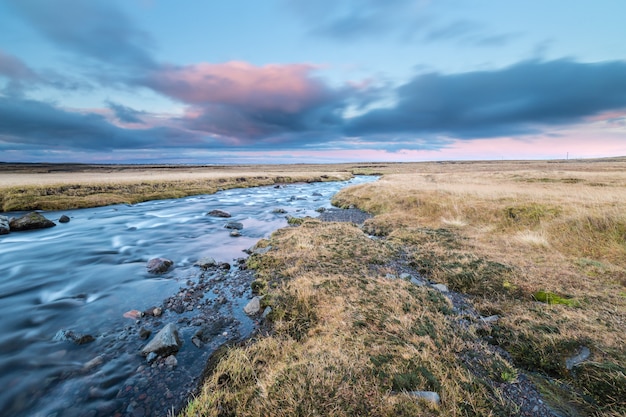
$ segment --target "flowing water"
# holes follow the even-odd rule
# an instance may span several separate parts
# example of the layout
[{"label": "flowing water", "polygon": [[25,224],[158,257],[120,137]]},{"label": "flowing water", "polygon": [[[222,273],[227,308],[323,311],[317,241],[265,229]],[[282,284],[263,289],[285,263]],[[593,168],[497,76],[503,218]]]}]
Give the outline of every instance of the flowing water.
[{"label": "flowing water", "polygon": [[[168,410],[178,406],[197,381],[210,354],[224,342],[248,336],[257,322],[241,312],[250,296],[249,284],[237,277],[236,258],[245,257],[243,251],[278,228],[286,226],[285,214],[274,213],[274,209],[283,207],[292,216],[316,216],[318,207],[330,207],[331,196],[344,186],[372,181],[377,177],[361,176],[345,182],[331,182],[228,190],[212,194],[126,205],[42,213],[55,222],[64,213],[71,221],[49,229],[0,235],[0,399],[0,416],[44,416],[167,415]],[[141,321],[124,317],[125,312],[162,306],[167,297],[184,293],[204,278],[211,287],[200,296],[212,315],[207,320],[220,323],[219,332],[199,348],[191,342],[195,327],[203,320],[189,310],[180,315],[166,310],[162,317]],[[140,326],[156,331],[169,322],[177,323],[184,344],[177,355],[178,365],[170,368],[161,362],[149,365],[138,352],[146,342],[137,336]],[[233,270],[203,274],[193,263],[204,256],[234,265]],[[162,276],[147,273],[146,262],[153,257],[165,257],[174,261],[174,267]],[[95,337],[93,342],[80,345],[54,337],[61,329]],[[224,225],[230,221],[241,222],[244,226],[239,237],[231,237]],[[213,209],[225,210],[233,214],[229,219],[206,216]]]}]

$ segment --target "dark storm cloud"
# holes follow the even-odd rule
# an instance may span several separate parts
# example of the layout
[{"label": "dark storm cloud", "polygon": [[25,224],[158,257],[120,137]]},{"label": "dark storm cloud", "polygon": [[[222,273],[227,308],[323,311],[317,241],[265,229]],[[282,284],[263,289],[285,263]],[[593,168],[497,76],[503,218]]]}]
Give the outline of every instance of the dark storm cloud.
[{"label": "dark storm cloud", "polygon": [[448,75],[436,73],[420,75],[396,89],[397,103],[392,107],[373,110],[350,121],[345,129],[349,135],[366,136],[376,134],[438,134],[461,138],[491,137],[539,132],[547,126],[580,122],[586,117],[610,110],[626,107],[626,62],[618,61],[591,64],[577,63],[566,59],[548,62],[529,61],[496,71],[480,71]]},{"label": "dark storm cloud", "polygon": [[110,3],[98,1],[68,0],[7,0],[10,5],[28,22],[46,38],[64,49],[76,53],[82,57],[89,57],[104,63],[108,63],[136,68],[146,68],[153,67],[155,63],[147,48],[152,42],[150,37],[144,32],[135,27],[129,18]]},{"label": "dark storm cloud", "polygon": [[0,141],[5,149],[9,148],[20,149],[31,146],[53,149],[111,150],[116,149],[133,149],[149,147],[165,147],[198,144],[198,137],[180,129],[161,127],[149,129],[124,129],[109,123],[102,115],[91,113],[86,114],[66,111],[50,104],[31,100],[21,100],[13,98],[0,97]]}]

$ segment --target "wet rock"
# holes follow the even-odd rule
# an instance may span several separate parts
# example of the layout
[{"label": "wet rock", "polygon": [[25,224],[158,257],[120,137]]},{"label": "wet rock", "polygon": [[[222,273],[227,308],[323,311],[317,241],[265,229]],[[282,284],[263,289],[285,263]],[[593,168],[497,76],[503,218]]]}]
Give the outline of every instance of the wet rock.
[{"label": "wet rock", "polygon": [[216,209],[207,213],[208,216],[224,218],[228,218],[232,217],[230,213],[222,210]]},{"label": "wet rock", "polygon": [[146,267],[150,273],[155,274],[160,274],[164,273],[173,265],[173,261],[166,258],[153,258],[148,261]]},{"label": "wet rock", "polygon": [[227,229],[230,229],[239,230],[243,229],[243,224],[239,222],[227,222],[224,227]]},{"label": "wet rock", "polygon": [[47,219],[39,213],[35,212],[32,212],[18,218],[14,218],[10,219],[9,224],[11,231],[19,231],[39,229],[53,227],[57,225],[55,223]]},{"label": "wet rock", "polygon": [[215,259],[211,257],[201,257],[194,265],[204,269],[209,269],[207,268],[213,267],[217,265],[217,263]]},{"label": "wet rock", "polygon": [[318,192],[314,192],[312,195],[312,196],[317,197],[323,197],[323,195],[322,194]]},{"label": "wet rock", "polygon": [[76,333],[70,330],[62,329],[56,333],[53,339],[55,341],[68,341],[78,345],[89,343],[94,341],[96,339],[92,335],[86,334]]},{"label": "wet rock", "polygon": [[66,223],[70,222],[70,218],[68,216],[64,215],[63,215],[58,219],[59,223]]},{"label": "wet rock", "polygon": [[145,340],[145,339],[149,338],[152,332],[151,331],[146,329],[143,327],[142,326],[139,330],[139,336],[140,338]]},{"label": "wet rock", "polygon": [[143,316],[145,314],[138,310],[132,310],[125,312],[123,315],[123,317],[133,319],[137,319]]},{"label": "wet rock", "polygon": [[440,397],[438,393],[437,392],[429,391],[411,391],[407,393],[409,394],[409,395],[416,398],[420,400],[423,400],[434,405],[438,405],[440,402]]},{"label": "wet rock", "polygon": [[202,325],[194,335],[193,337],[199,339],[200,341],[205,343],[215,336],[219,335],[225,327],[227,327],[231,322],[223,318],[221,318],[213,322]]},{"label": "wet rock", "polygon": [[249,315],[254,315],[259,313],[260,309],[260,302],[261,298],[257,296],[252,298],[248,304],[244,307],[244,312]]},{"label": "wet rock", "polygon": [[83,371],[88,371],[99,366],[104,362],[104,358],[100,355],[99,355],[87,362],[83,365]]},{"label": "wet rock", "polygon": [[9,218],[5,216],[0,216],[0,235],[11,233],[10,232]]},{"label": "wet rock", "polygon": [[327,210],[326,209],[325,207],[320,207],[315,210],[315,211],[319,213],[323,213]]},{"label": "wet rock", "polygon": [[230,236],[233,237],[240,237],[241,235],[241,234],[238,230],[234,230],[230,232]]},{"label": "wet rock", "polygon": [[270,315],[272,311],[271,307],[267,306],[264,310],[262,314],[261,318],[265,320]]},{"label": "wet rock", "polygon": [[288,212],[285,209],[281,208],[277,208],[273,210],[272,213],[277,214],[285,214]]},{"label": "wet rock", "polygon": [[154,362],[158,357],[158,356],[155,352],[151,352],[147,355],[146,360],[148,364],[150,364]]},{"label": "wet rock", "polygon": [[160,317],[162,314],[162,308],[158,307],[157,307],[152,310],[152,312],[153,316],[158,317]]},{"label": "wet rock", "polygon": [[182,345],[176,326],[172,323],[169,323],[157,333],[149,343],[141,350],[141,353],[144,357],[153,352],[159,355],[167,355],[178,351]]},{"label": "wet rock", "polygon": [[222,270],[227,271],[231,269],[231,265],[227,262],[222,262],[217,266]]},{"label": "wet rock", "polygon": [[175,356],[174,355],[170,355],[165,359],[164,364],[169,367],[172,368],[176,367],[178,364],[178,362]]}]

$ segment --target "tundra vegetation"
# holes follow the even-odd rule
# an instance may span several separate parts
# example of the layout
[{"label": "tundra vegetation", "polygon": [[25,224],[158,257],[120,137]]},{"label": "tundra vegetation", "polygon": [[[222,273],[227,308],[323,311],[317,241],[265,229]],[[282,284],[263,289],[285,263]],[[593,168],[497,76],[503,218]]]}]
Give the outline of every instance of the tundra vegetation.
[{"label": "tundra vegetation", "polygon": [[[247,265],[257,273],[252,289],[262,296],[262,306],[272,308],[259,333],[249,340],[219,350],[208,365],[203,386],[181,416],[329,415],[432,416],[507,416],[520,414],[515,387],[530,379],[553,410],[571,416],[620,416],[626,414],[626,211],[626,158],[578,161],[518,161],[307,166],[280,166],[281,175],[295,178],[313,171],[317,177],[372,173],[383,174],[378,182],[343,189],[332,201],[338,207],[357,207],[375,215],[362,226],[303,218],[257,244],[270,249],[249,257]],[[427,285],[416,285],[399,273],[404,272],[444,285],[466,298],[467,308],[459,309],[446,295]],[[442,397],[438,404],[411,397],[413,391],[435,391]],[[590,356],[574,361],[586,349]],[[279,168],[263,167],[268,173]],[[495,317],[487,323],[481,317]]]}]

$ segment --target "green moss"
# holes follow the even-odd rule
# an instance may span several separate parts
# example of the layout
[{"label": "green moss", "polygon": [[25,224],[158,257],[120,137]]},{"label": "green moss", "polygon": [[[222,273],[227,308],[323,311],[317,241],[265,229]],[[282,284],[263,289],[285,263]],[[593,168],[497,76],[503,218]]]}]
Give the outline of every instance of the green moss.
[{"label": "green moss", "polygon": [[578,300],[571,298],[566,298],[551,292],[547,292],[542,290],[534,293],[533,298],[537,301],[552,305],[557,304],[564,305],[572,307],[580,307],[580,303]]}]

